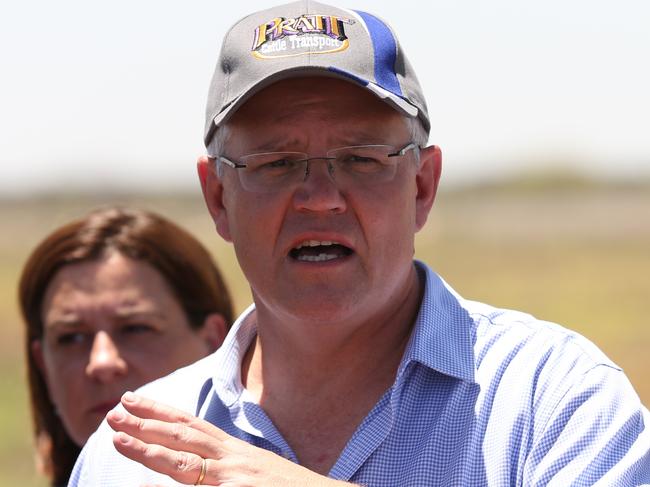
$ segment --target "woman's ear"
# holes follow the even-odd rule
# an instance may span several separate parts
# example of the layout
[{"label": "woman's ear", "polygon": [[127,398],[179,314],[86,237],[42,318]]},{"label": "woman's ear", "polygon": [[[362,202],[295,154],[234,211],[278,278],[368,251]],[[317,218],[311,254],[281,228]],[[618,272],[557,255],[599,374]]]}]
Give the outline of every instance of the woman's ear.
[{"label": "woman's ear", "polygon": [[211,313],[205,317],[202,327],[196,331],[205,342],[210,352],[212,352],[219,348],[223,342],[228,331],[224,317],[219,313]]},{"label": "woman's ear", "polygon": [[31,354],[38,369],[41,373],[47,383],[47,372],[43,355],[42,340],[36,339],[31,341],[30,348]]}]

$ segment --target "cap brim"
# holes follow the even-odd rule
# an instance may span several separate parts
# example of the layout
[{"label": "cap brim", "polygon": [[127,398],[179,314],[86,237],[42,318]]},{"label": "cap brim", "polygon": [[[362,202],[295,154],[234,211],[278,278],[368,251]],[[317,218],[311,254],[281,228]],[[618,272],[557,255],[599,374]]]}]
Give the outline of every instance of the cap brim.
[{"label": "cap brim", "polygon": [[325,67],[294,67],[279,71],[255,84],[235,98],[218,113],[213,115],[211,125],[204,139],[206,147],[212,138],[216,129],[223,124],[249,99],[255,94],[270,85],[283,79],[306,76],[323,76],[336,78],[344,80],[369,91],[378,98],[388,104],[397,111],[410,118],[416,118],[419,113],[419,109],[407,101],[376,84],[370,81],[364,81],[340,71],[333,71]]}]

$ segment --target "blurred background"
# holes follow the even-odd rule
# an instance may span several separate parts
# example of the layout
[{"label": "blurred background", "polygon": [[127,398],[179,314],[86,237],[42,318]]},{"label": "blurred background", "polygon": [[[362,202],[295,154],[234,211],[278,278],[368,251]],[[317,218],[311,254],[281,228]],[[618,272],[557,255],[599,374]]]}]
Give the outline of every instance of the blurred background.
[{"label": "blurred background", "polygon": [[[505,0],[371,1],[349,0],[340,4],[375,13],[394,26],[423,85],[432,119],[431,142],[443,147],[444,165],[440,194],[426,228],[418,235],[416,256],[432,265],[462,296],[525,311],[576,330],[591,339],[624,368],[646,405],[650,404],[650,381],[647,377],[650,336],[646,311],[650,296],[650,69],[647,57],[650,47],[650,3],[644,0],[547,2]],[[202,150],[204,101],[222,35],[236,19],[276,1],[219,2],[215,1],[28,1],[3,4],[0,10],[0,222],[0,386],[0,485],[45,486],[34,471],[24,372],[23,331],[16,304],[16,281],[29,251],[53,228],[102,204],[123,203],[154,210],[172,218],[197,235],[213,253],[233,289],[239,312],[251,299],[230,247],[218,239],[201,199],[193,163]]]}]

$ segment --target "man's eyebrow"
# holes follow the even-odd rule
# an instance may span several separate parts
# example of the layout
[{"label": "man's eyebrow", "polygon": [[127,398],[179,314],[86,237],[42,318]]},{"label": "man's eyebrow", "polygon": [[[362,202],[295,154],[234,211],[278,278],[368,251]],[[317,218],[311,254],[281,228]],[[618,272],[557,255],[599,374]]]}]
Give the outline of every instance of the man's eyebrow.
[{"label": "man's eyebrow", "polygon": [[294,137],[290,139],[280,136],[267,139],[260,143],[255,144],[254,148],[249,149],[249,153],[259,153],[267,151],[271,152],[292,150],[300,144],[300,140]]},{"label": "man's eyebrow", "polygon": [[[328,149],[355,145],[376,144],[380,144],[385,143],[383,134],[378,134],[376,130],[353,129],[337,137],[337,142],[333,141],[328,145]],[[295,137],[289,139],[281,136],[268,139],[248,150],[246,154],[251,154],[265,152],[302,151],[301,145],[304,141]]]},{"label": "man's eyebrow", "polygon": [[353,131],[355,132],[347,133],[341,138],[341,142],[339,142],[339,146],[346,145],[354,145],[377,144],[381,144],[386,143],[383,136],[375,131],[376,132],[357,131]]}]

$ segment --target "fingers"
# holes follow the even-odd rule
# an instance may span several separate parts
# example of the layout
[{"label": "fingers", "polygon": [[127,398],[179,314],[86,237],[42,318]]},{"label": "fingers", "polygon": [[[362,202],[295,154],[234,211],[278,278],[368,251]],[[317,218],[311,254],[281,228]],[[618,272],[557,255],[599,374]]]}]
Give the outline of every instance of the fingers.
[{"label": "fingers", "polygon": [[225,440],[230,437],[224,432],[210,423],[178,409],[162,404],[135,394],[131,392],[126,392],[122,397],[121,402],[125,409],[133,415],[145,419],[154,419],[171,423],[175,423],[182,424],[200,431],[217,439]]},{"label": "fingers", "polygon": [[[172,450],[163,446],[148,444],[122,432],[114,434],[113,443],[118,452],[150,469],[169,476],[178,482],[191,485],[195,484],[201,475],[203,460],[201,456],[189,452]],[[206,478],[210,462],[206,460]]]},{"label": "fingers", "polygon": [[330,485],[331,481],[274,453],[254,446],[234,437],[211,425],[210,431],[218,431],[219,439],[199,429],[197,425],[208,422],[190,417],[182,412],[140,397],[134,397],[122,403],[133,413],[138,412],[142,417],[118,409],[110,412],[106,416],[108,423],[116,432],[113,438],[113,443],[118,452],[145,467],[168,476],[181,483],[192,485],[201,480],[202,485],[235,485],[289,485],[293,486],[318,485]]},{"label": "fingers", "polygon": [[106,418],[109,426],[119,433],[125,433],[129,436],[145,443],[159,445],[168,449],[184,451],[204,457],[209,456],[215,456],[219,450],[219,440],[196,429],[181,423],[173,423],[151,419],[140,418],[119,410],[115,410],[108,413]]}]

